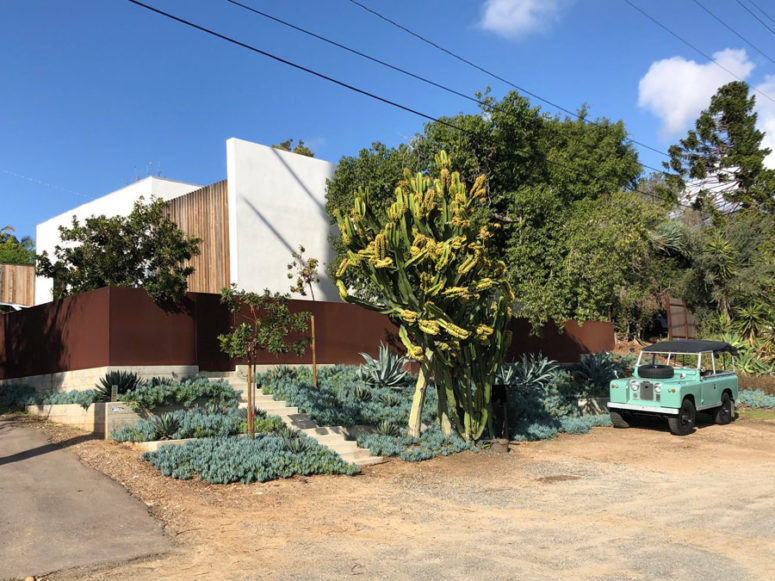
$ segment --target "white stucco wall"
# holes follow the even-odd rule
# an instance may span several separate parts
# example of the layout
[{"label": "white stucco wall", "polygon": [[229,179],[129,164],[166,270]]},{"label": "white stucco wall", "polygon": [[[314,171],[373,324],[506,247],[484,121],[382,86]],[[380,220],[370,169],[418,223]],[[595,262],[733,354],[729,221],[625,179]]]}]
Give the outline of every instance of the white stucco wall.
[{"label": "white stucco wall", "polygon": [[265,288],[279,292],[289,292],[290,282],[286,265],[291,262],[291,253],[301,245],[306,249],[305,256],[317,258],[321,263],[319,270],[321,281],[315,288],[315,300],[338,301],[338,293],[333,283],[325,275],[325,265],[334,258],[327,238],[331,229],[325,209],[326,180],[333,176],[335,165],[325,161],[278,150],[258,144],[232,138],[227,141],[227,170],[230,235],[230,262],[231,280],[241,288],[260,292]]},{"label": "white stucco wall", "polygon": [[[153,197],[170,200],[200,188],[202,186],[150,176],[125,187],[68,211],[37,225],[36,232],[36,252],[40,254],[46,250],[51,258],[55,247],[60,241],[58,229],[60,225],[70,226],[74,215],[81,221],[91,216],[104,215],[108,216],[127,215],[131,212],[134,202],[142,196],[148,201]],[[53,286],[51,279],[37,277],[35,285],[35,305],[51,301]]]}]

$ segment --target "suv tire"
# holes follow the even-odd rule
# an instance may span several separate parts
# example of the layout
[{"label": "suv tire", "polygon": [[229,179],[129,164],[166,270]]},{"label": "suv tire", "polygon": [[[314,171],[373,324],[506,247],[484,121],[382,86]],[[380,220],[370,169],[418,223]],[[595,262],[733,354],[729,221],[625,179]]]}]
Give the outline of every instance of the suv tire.
[{"label": "suv tire", "polygon": [[693,403],[689,398],[684,399],[677,415],[668,417],[668,424],[672,434],[682,436],[692,433],[696,422],[696,410]]},{"label": "suv tire", "polygon": [[642,365],[637,368],[637,373],[640,378],[655,379],[668,379],[674,377],[674,369],[668,365]]},{"label": "suv tire", "polygon": [[611,421],[614,428],[629,428],[630,426],[629,422],[624,419],[622,413],[614,411],[609,411]]},{"label": "suv tire", "polygon": [[722,395],[721,406],[713,411],[713,417],[715,424],[724,425],[731,423],[734,408],[732,400],[728,392],[726,392]]}]

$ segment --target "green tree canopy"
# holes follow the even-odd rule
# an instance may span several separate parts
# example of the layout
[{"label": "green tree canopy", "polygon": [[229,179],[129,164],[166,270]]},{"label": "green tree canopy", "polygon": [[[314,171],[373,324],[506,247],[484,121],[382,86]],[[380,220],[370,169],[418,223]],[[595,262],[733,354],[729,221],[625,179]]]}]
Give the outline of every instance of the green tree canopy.
[{"label": "green tree canopy", "polygon": [[274,145],[270,147],[277,149],[290,152],[309,157],[315,157],[311,149],[304,144],[303,140],[299,140],[296,146],[293,146],[293,139],[289,139],[278,144]]},{"label": "green tree canopy", "polygon": [[46,252],[38,257],[37,274],[54,280],[54,299],[77,294],[106,286],[141,287],[158,303],[174,303],[181,299],[187,288],[186,278],[195,270],[185,263],[194,255],[199,253],[198,238],[187,237],[165,213],[168,203],[156,198],[146,205],[141,197],[128,216],[93,216],[85,219],[83,225],[74,216],[71,227],[60,226],[59,231],[62,244],[55,247],[53,262]]},{"label": "green tree canopy", "polygon": [[[589,206],[581,202],[603,198],[619,200],[618,191],[633,187],[641,172],[636,152],[629,142],[623,124],[601,119],[589,121],[586,109],[582,107],[577,120],[544,115],[516,92],[510,92],[501,101],[480,93],[481,114],[458,114],[426,125],[423,134],[394,149],[377,143],[357,157],[344,157],[328,186],[327,209],[330,215],[349,212],[360,186],[368,190],[370,207],[378,217],[384,217],[388,206],[395,198],[393,194],[401,167],[414,167],[425,173],[432,173],[434,154],[441,149],[447,151],[451,166],[459,170],[462,180],[473,181],[478,175],[487,174],[485,202],[476,208],[476,220],[502,225],[494,233],[494,252],[507,263],[510,282],[517,291],[519,314],[529,317],[536,326],[551,319],[561,323],[570,318],[607,318],[612,308],[611,293],[602,293],[580,283],[581,270],[568,269],[575,240],[568,225],[580,223],[589,215]],[[357,279],[354,273],[345,273],[343,279],[352,292],[366,296],[374,290],[368,280]],[[621,271],[612,261],[600,260],[597,266],[600,277],[610,281]],[[642,232],[647,217],[637,212],[628,212],[627,216],[640,221],[629,226],[633,232]],[[346,256],[338,238],[333,245],[338,253],[336,265]],[[335,265],[329,265],[329,274],[333,276]]]},{"label": "green tree canopy", "polygon": [[698,189],[695,200],[698,207],[707,206],[721,191],[723,200],[737,207],[747,208],[752,207],[771,212],[775,210],[775,171],[765,168],[764,160],[771,150],[762,146],[763,133],[756,128],[757,114],[753,111],[755,104],[755,96],[749,96],[749,87],[745,82],[737,81],[721,87],[711,99],[710,106],[702,112],[685,139],[670,148],[671,161],[665,167],[676,172],[670,179],[682,188],[693,186]]},{"label": "green tree canopy", "polygon": [[0,264],[35,265],[35,254],[34,243],[31,237],[26,236],[19,240],[14,234],[14,229],[9,226],[0,228]]}]

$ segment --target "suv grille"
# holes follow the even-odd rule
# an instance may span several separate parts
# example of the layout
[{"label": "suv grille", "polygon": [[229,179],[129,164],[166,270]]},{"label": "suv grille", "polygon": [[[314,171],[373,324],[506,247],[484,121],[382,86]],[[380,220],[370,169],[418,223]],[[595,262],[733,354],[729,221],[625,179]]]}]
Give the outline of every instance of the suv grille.
[{"label": "suv grille", "polygon": [[632,398],[637,399],[643,401],[654,401],[659,402],[661,398],[660,399],[660,394],[655,392],[654,387],[654,383],[648,381],[644,381],[640,383],[640,388],[633,392]]}]

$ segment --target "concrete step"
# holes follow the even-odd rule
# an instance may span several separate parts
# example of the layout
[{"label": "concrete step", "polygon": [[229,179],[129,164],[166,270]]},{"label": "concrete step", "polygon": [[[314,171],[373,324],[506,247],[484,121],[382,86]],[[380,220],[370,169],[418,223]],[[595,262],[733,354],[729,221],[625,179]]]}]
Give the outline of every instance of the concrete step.
[{"label": "concrete step", "polygon": [[364,449],[359,449],[358,451],[353,453],[340,455],[344,461],[357,465],[361,467],[383,463],[387,460],[380,456],[371,456],[369,451]]}]

